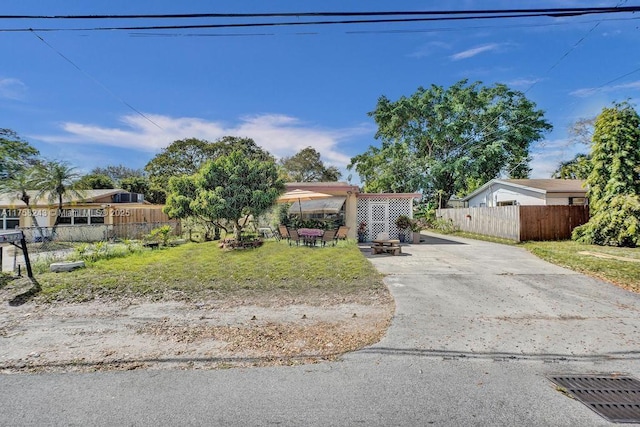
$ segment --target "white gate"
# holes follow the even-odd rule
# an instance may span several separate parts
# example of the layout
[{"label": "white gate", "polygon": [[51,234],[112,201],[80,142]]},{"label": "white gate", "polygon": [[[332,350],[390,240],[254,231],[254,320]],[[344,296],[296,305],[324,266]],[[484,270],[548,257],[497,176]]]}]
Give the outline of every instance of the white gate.
[{"label": "white gate", "polygon": [[365,241],[369,241],[376,238],[379,233],[388,233],[390,237],[395,239],[399,235],[395,222],[399,215],[405,215],[412,218],[412,198],[402,197],[395,197],[389,194],[369,194],[365,193],[358,196],[357,209],[357,224],[366,223],[366,232],[364,236]]},{"label": "white gate", "polygon": [[368,220],[369,228],[369,234],[372,239],[376,238],[381,233],[385,233],[389,234],[389,204],[382,202],[374,202],[369,204]]}]

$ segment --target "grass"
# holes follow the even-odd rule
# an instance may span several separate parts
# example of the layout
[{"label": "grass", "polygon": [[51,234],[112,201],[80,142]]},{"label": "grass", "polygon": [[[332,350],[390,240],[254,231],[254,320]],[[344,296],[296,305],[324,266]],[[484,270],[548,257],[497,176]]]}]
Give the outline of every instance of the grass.
[{"label": "grass", "polygon": [[353,243],[343,242],[334,247],[315,248],[290,246],[283,242],[267,241],[261,248],[229,251],[219,249],[216,242],[200,243],[190,243],[179,246],[133,253],[126,257],[90,262],[87,268],[64,274],[48,273],[40,274],[37,278],[42,290],[38,298],[45,301],[66,301],[77,302],[100,298],[119,299],[129,297],[144,297],[158,300],[163,298],[194,300],[205,297],[212,297],[216,299],[250,299],[289,298],[289,300],[333,298],[348,300],[354,295],[383,289],[381,277]]},{"label": "grass", "polygon": [[[529,242],[523,243],[524,247],[537,256],[552,263],[595,277],[608,281],[635,292],[640,292],[640,248],[627,248],[611,247],[581,244],[573,241],[550,241],[548,242]],[[603,258],[583,253],[585,252],[615,256],[623,259]]]}]

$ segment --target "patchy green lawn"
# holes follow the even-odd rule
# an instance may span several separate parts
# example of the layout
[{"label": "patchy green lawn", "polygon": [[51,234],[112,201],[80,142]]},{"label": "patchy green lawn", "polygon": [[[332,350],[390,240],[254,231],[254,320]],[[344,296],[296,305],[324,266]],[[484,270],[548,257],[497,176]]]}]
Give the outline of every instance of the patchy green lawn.
[{"label": "patchy green lawn", "polygon": [[529,242],[522,244],[525,248],[540,258],[558,265],[592,276],[612,282],[635,292],[640,292],[640,248],[623,248],[580,244],[572,241],[551,241],[547,242]]},{"label": "patchy green lawn", "polygon": [[120,299],[130,297],[143,297],[155,300],[169,299],[194,300],[206,297],[218,299],[251,300],[287,299],[291,302],[320,302],[329,298],[334,302],[362,299],[365,294],[375,294],[384,289],[381,276],[360,252],[355,244],[341,241],[337,246],[317,247],[313,248],[290,246],[285,242],[268,241],[258,249],[232,250],[221,250],[216,242],[194,243],[158,250],[148,250],[125,257],[97,261],[89,264],[87,268],[68,273],[46,273],[36,276],[42,290],[37,298],[41,301],[60,301],[79,302],[99,298]]}]

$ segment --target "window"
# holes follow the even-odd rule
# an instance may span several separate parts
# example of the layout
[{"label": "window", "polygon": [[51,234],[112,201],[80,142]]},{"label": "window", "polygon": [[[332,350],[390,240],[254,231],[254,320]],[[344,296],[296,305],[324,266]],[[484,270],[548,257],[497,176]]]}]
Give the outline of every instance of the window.
[{"label": "window", "polygon": [[90,212],[90,224],[104,224],[105,213],[105,209],[91,209]]},{"label": "window", "polygon": [[569,205],[585,205],[586,203],[586,198],[584,197],[569,197]]},{"label": "window", "polygon": [[19,226],[20,221],[19,220],[20,214],[20,210],[16,209],[2,209],[0,212],[0,229],[5,230],[10,230],[14,229]]},{"label": "window", "polygon": [[518,203],[514,200],[509,200],[511,201],[499,201],[497,204],[497,206],[512,206],[517,204]]},{"label": "window", "polygon": [[104,224],[104,210],[100,209],[63,209],[60,213],[60,217],[57,224],[76,225]]}]

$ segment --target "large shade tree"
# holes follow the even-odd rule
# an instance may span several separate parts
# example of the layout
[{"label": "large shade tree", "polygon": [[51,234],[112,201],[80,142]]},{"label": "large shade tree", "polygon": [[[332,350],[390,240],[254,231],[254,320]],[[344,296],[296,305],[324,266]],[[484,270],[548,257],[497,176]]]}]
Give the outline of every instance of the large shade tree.
[{"label": "large shade tree", "polygon": [[234,224],[235,238],[239,240],[244,224],[240,223],[240,218],[246,215],[258,216],[269,209],[284,190],[284,182],[279,178],[275,161],[247,156],[244,151],[236,150],[205,163],[196,174],[188,176],[177,176],[169,180],[169,191],[164,212],[174,218],[200,217],[217,224],[222,218]]},{"label": "large shade tree", "polygon": [[121,164],[119,165],[111,165],[96,167],[90,171],[90,175],[105,175],[109,177],[115,184],[115,185],[120,186],[121,181],[128,178],[137,177],[144,177],[145,174],[144,170],[131,168]]},{"label": "large shade tree", "polygon": [[79,187],[90,189],[114,189],[116,184],[114,182],[109,176],[102,174],[89,174],[82,176],[78,182]]},{"label": "large shade tree", "polygon": [[434,85],[428,88],[421,87],[412,95],[393,101],[384,96],[379,99],[375,110],[369,113],[379,127],[375,137],[381,141],[381,147],[370,147],[368,151],[352,158],[348,169],[355,168],[364,182],[364,191],[391,192],[407,192],[422,191],[426,198],[440,201],[442,207],[452,195],[468,193],[489,180],[503,175],[513,178],[526,178],[529,174],[530,146],[542,138],[544,133],[552,128],[540,110],[520,92],[513,90],[502,84],[486,87],[479,82],[471,83],[463,80],[448,88]]},{"label": "large shade tree", "polygon": [[341,174],[336,166],[325,166],[318,151],[311,147],[306,147],[294,155],[289,157],[284,157],[278,161],[282,171],[284,179],[290,182],[310,182],[339,181]]},{"label": "large shade tree", "polygon": [[586,243],[601,245],[637,247],[640,243],[640,117],[635,109],[626,101],[604,109],[596,119],[591,154],[592,170],[587,179],[590,210],[590,219],[588,223],[574,229],[573,238]]},{"label": "large shade tree", "polygon": [[162,193],[167,189],[170,178],[178,176],[187,176],[196,173],[206,162],[231,153],[236,150],[240,150],[247,156],[251,158],[273,161],[273,157],[256,144],[252,139],[230,136],[225,136],[214,142],[193,138],[189,138],[175,141],[165,148],[148,162],[145,168],[150,181],[150,186],[149,190],[159,202],[164,202],[165,194],[155,194]]},{"label": "large shade tree", "polygon": [[23,172],[37,163],[38,150],[25,141],[15,132],[9,129],[0,129],[0,177],[5,179],[10,178]]}]

